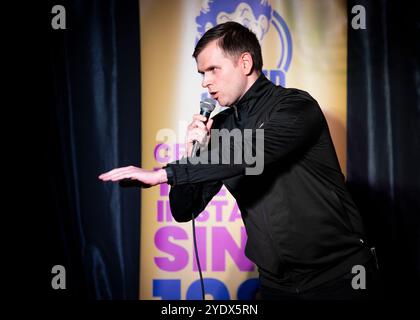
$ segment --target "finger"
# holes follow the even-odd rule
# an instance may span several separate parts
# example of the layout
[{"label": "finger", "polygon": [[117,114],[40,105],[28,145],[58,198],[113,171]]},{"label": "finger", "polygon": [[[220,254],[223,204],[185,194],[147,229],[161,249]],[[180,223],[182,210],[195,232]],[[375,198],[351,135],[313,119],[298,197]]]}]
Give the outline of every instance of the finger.
[{"label": "finger", "polygon": [[108,177],[108,176],[114,174],[112,173],[117,172],[122,169],[124,168],[116,168],[114,169],[113,169],[100,175],[99,177],[100,179],[104,179]]},{"label": "finger", "polygon": [[109,180],[114,181],[118,181],[123,179],[127,179],[129,178],[134,179],[135,177],[135,172],[131,171],[127,171],[129,172],[123,172],[116,174],[113,175],[108,178],[108,182]]},{"label": "finger", "polygon": [[207,134],[207,130],[205,129],[199,128],[195,128],[191,130],[188,133],[187,137],[187,141],[189,141],[199,136]]},{"label": "finger", "polygon": [[198,127],[200,128],[204,128],[205,126],[203,122],[199,120],[194,120],[193,122],[188,125],[187,130],[189,131],[193,129]]},{"label": "finger", "polygon": [[191,136],[194,138],[200,138],[206,135],[207,135],[207,130],[199,129],[201,128],[197,128],[193,130],[192,129]]},{"label": "finger", "polygon": [[202,121],[203,122],[207,120],[208,119],[204,116],[200,114],[195,114],[193,117],[194,120]]},{"label": "finger", "polygon": [[101,175],[100,178],[100,179],[105,180],[109,180],[113,177],[117,175],[129,172],[133,170],[131,167],[122,167],[120,168],[114,169],[106,173]]},{"label": "finger", "polygon": [[130,173],[123,173],[125,174],[116,175],[118,176],[113,176],[110,180],[114,182],[117,181],[119,181],[125,179],[133,179],[132,174]]},{"label": "finger", "polygon": [[196,132],[192,132],[188,135],[187,142],[188,143],[192,143],[193,141],[197,141],[199,138],[197,133]]},{"label": "finger", "polygon": [[206,127],[204,123],[202,121],[196,120],[194,122],[194,126],[199,128],[203,128],[204,129]]},{"label": "finger", "polygon": [[207,130],[210,131],[211,128],[213,124],[213,119],[209,119],[206,125]]}]

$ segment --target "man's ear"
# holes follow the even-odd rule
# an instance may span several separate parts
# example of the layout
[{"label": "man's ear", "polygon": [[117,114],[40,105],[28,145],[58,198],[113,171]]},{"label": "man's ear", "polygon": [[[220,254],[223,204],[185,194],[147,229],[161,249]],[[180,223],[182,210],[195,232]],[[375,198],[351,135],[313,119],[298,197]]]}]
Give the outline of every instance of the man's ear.
[{"label": "man's ear", "polygon": [[245,52],[241,54],[240,59],[240,65],[245,75],[248,75],[252,73],[253,69],[253,60],[251,55],[249,52]]}]

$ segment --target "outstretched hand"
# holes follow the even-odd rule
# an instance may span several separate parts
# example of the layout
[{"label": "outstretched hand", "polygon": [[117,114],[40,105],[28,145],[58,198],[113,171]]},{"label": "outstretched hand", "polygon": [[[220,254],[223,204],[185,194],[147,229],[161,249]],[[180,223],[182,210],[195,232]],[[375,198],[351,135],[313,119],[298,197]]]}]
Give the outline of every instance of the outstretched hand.
[{"label": "outstretched hand", "polygon": [[163,183],[167,182],[167,177],[165,169],[151,170],[147,170],[133,166],[127,166],[114,169],[100,175],[98,178],[103,181],[111,181],[115,182],[128,179],[131,180],[137,180],[144,184],[148,186],[152,186]]}]

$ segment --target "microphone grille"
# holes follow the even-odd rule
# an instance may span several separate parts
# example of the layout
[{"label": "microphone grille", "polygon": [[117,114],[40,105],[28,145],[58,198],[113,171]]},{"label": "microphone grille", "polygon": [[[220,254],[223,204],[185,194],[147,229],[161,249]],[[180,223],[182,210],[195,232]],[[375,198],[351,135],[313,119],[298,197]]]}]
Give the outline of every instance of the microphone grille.
[{"label": "microphone grille", "polygon": [[200,106],[201,110],[205,110],[209,112],[210,114],[215,108],[216,103],[213,99],[207,98],[200,102]]}]

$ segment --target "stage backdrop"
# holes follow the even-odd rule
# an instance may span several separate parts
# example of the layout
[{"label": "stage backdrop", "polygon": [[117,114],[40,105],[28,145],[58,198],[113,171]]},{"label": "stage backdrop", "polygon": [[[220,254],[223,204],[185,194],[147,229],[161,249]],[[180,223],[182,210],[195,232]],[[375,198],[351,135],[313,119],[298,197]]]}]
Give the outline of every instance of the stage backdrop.
[{"label": "stage backdrop", "polygon": [[[251,28],[257,35],[263,50],[264,72],[274,83],[289,87],[296,87],[309,92],[319,103],[327,118],[342,168],[345,174],[346,126],[347,18],[345,1],[333,1],[291,0],[287,1],[241,0],[192,1],[188,0],[140,0],[141,62],[142,166],[146,168],[159,167],[180,157],[183,151],[186,127],[194,113],[198,113],[200,100],[207,95],[201,85],[201,77],[197,72],[195,61],[191,56],[197,39],[207,30],[216,24],[231,20],[237,21]],[[142,189],[141,227],[140,299],[200,299],[200,283],[195,258],[192,238],[191,223],[176,223],[171,216],[168,197],[169,186],[161,184],[160,188]],[[209,204],[206,209],[196,220],[196,231],[200,260],[205,280],[206,297],[210,299],[252,299],[258,285],[256,268],[244,255],[244,247],[247,239],[238,207],[227,190],[223,188]],[[220,111],[219,106],[213,113]]]}]

